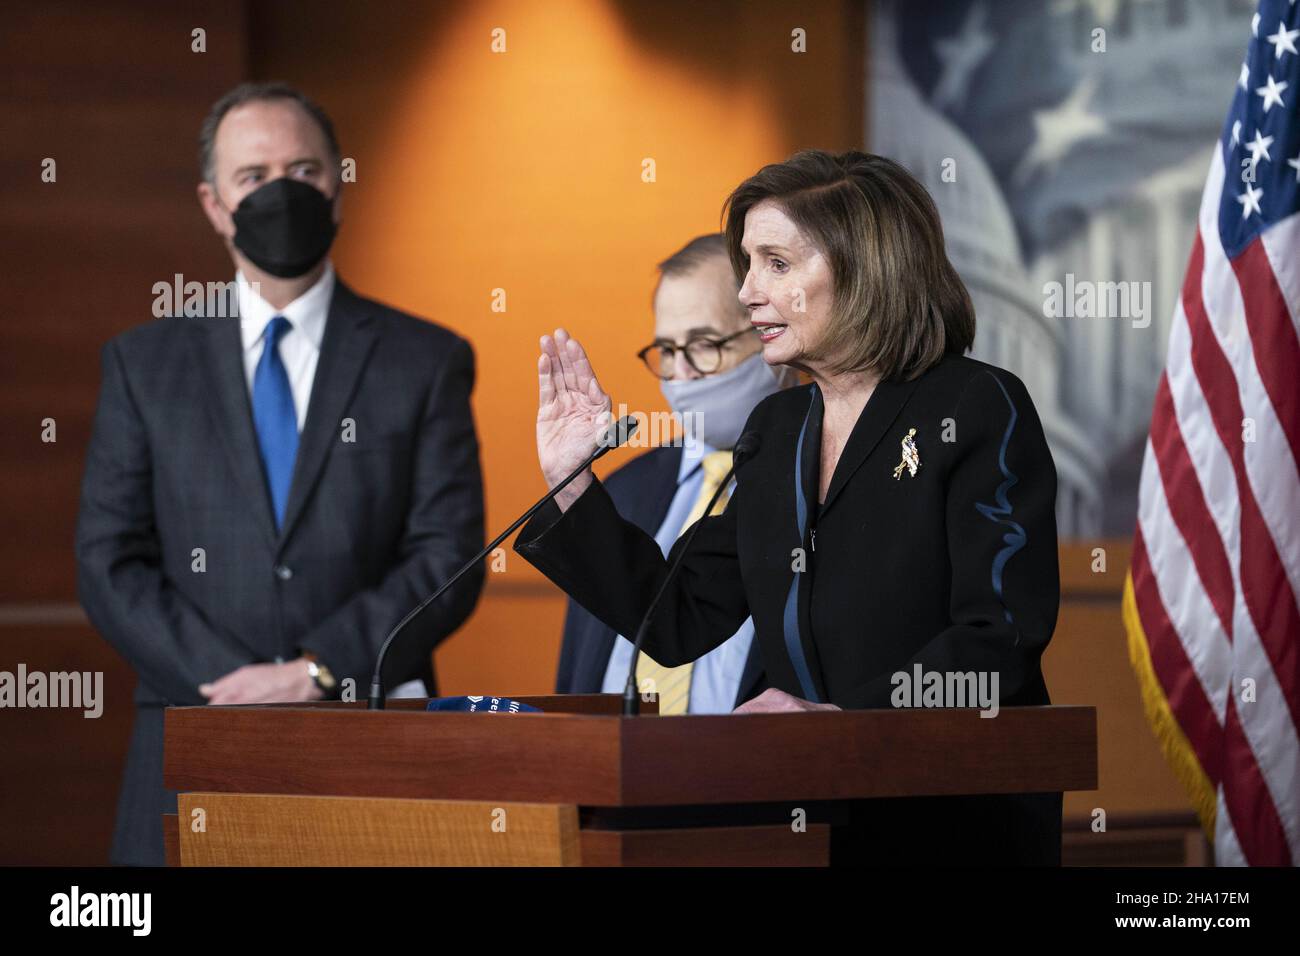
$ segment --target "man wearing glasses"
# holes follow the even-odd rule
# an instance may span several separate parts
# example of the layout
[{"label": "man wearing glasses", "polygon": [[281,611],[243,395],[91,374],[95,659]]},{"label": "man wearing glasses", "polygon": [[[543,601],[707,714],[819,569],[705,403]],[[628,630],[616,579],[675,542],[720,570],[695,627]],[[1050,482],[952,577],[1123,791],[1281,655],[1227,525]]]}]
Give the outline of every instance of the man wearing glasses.
[{"label": "man wearing glasses", "polygon": [[[653,536],[666,556],[677,537],[694,523],[731,466],[731,450],[756,403],[797,378],[790,369],[774,370],[763,361],[758,336],[737,296],[739,289],[721,233],[696,238],[657,266],[660,274],[653,298],[655,340],[637,354],[658,379],[669,406],[692,426],[681,443],[653,449],[611,474],[603,483],[621,514]],[[731,638],[693,663],[666,669],[643,652],[638,662],[637,683],[643,692],[657,692],[660,715],[727,713],[762,691],[766,685],[750,619]],[[557,684],[558,693],[622,693],[631,659],[631,642],[570,601],[567,614]],[[725,508],[728,492],[724,490],[714,514]]]}]

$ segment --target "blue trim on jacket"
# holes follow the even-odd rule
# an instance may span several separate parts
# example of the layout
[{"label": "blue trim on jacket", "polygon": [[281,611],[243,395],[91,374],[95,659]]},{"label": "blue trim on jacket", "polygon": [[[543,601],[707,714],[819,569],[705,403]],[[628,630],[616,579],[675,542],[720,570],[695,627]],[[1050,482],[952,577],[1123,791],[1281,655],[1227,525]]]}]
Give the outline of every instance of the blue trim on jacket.
[{"label": "blue trim on jacket", "polygon": [[1018,412],[1006,389],[997,377],[989,373],[1006,400],[1011,413],[999,450],[998,463],[1004,479],[995,492],[997,506],[976,502],[976,509],[989,520],[1005,525],[1012,530],[1004,536],[1005,546],[995,555],[991,568],[991,579],[993,588],[1003,608],[1005,618],[1008,623],[1013,623],[1012,616],[1003,599],[1003,571],[1008,561],[1027,544],[1027,536],[1022,526],[1009,518],[1014,510],[1008,499],[1008,491],[1017,484],[1019,479],[1006,465],[1006,453],[1008,445],[1018,419]]},{"label": "blue trim on jacket", "polygon": [[[783,616],[783,633],[785,646],[793,665],[806,699],[813,702],[820,702],[800,640],[798,617],[798,591],[801,572],[796,571],[792,580],[785,604]],[[796,509],[801,548],[806,536],[808,508],[802,483],[802,454],[806,430],[813,406],[811,402],[797,441],[794,475]]]}]

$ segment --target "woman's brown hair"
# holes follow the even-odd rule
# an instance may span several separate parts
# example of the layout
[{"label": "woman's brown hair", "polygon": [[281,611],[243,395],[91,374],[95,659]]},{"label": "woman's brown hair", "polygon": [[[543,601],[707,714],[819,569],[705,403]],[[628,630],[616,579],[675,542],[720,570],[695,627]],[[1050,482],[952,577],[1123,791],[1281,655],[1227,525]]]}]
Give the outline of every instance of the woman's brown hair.
[{"label": "woman's brown hair", "polygon": [[962,354],[971,348],[975,332],[975,314],[968,292],[947,257],[939,214],[926,189],[898,163],[880,156],[854,151],[836,154],[808,149],[781,163],[767,165],[736,188],[724,204],[724,231],[733,268],[742,282],[750,262],[741,247],[747,213],[760,202],[773,201],[829,261],[835,295],[827,332],[816,351],[833,358],[833,371],[873,370],[883,378],[912,379],[930,368],[947,353]]}]

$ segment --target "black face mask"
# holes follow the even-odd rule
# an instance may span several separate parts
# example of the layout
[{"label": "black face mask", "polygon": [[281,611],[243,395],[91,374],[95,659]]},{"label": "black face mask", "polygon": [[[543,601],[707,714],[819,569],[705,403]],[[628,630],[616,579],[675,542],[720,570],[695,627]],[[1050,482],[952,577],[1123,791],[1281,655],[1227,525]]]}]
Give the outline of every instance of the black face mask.
[{"label": "black face mask", "polygon": [[295,179],[279,178],[263,184],[244,198],[231,216],[236,228],[233,244],[253,263],[268,274],[281,278],[293,278],[304,274],[321,261],[331,246],[337,230],[332,215],[332,202],[314,186]]}]

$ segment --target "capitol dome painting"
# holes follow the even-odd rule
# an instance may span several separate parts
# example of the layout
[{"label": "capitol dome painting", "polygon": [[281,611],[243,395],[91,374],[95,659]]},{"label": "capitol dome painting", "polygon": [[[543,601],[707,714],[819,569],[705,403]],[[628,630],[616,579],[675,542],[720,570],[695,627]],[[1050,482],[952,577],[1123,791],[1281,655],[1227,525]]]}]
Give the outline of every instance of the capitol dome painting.
[{"label": "capitol dome painting", "polygon": [[[978,319],[973,357],[1007,368],[1026,382],[1042,419],[1058,470],[1058,526],[1063,537],[1127,535],[1134,525],[1138,477],[1151,409],[1209,159],[1240,58],[1240,38],[1222,25],[1241,21],[1237,0],[1082,0],[973,2],[936,8],[876,0],[868,34],[867,149],[900,161],[926,186],[940,211],[949,256],[970,291]],[[1047,292],[1053,282],[1071,289],[1074,283],[1131,285],[1142,298],[1142,314],[1087,316],[1054,314]],[[1190,65],[1182,70],[1151,70],[1153,51]],[[1091,51],[1097,28],[1105,32],[1106,53]]]}]

